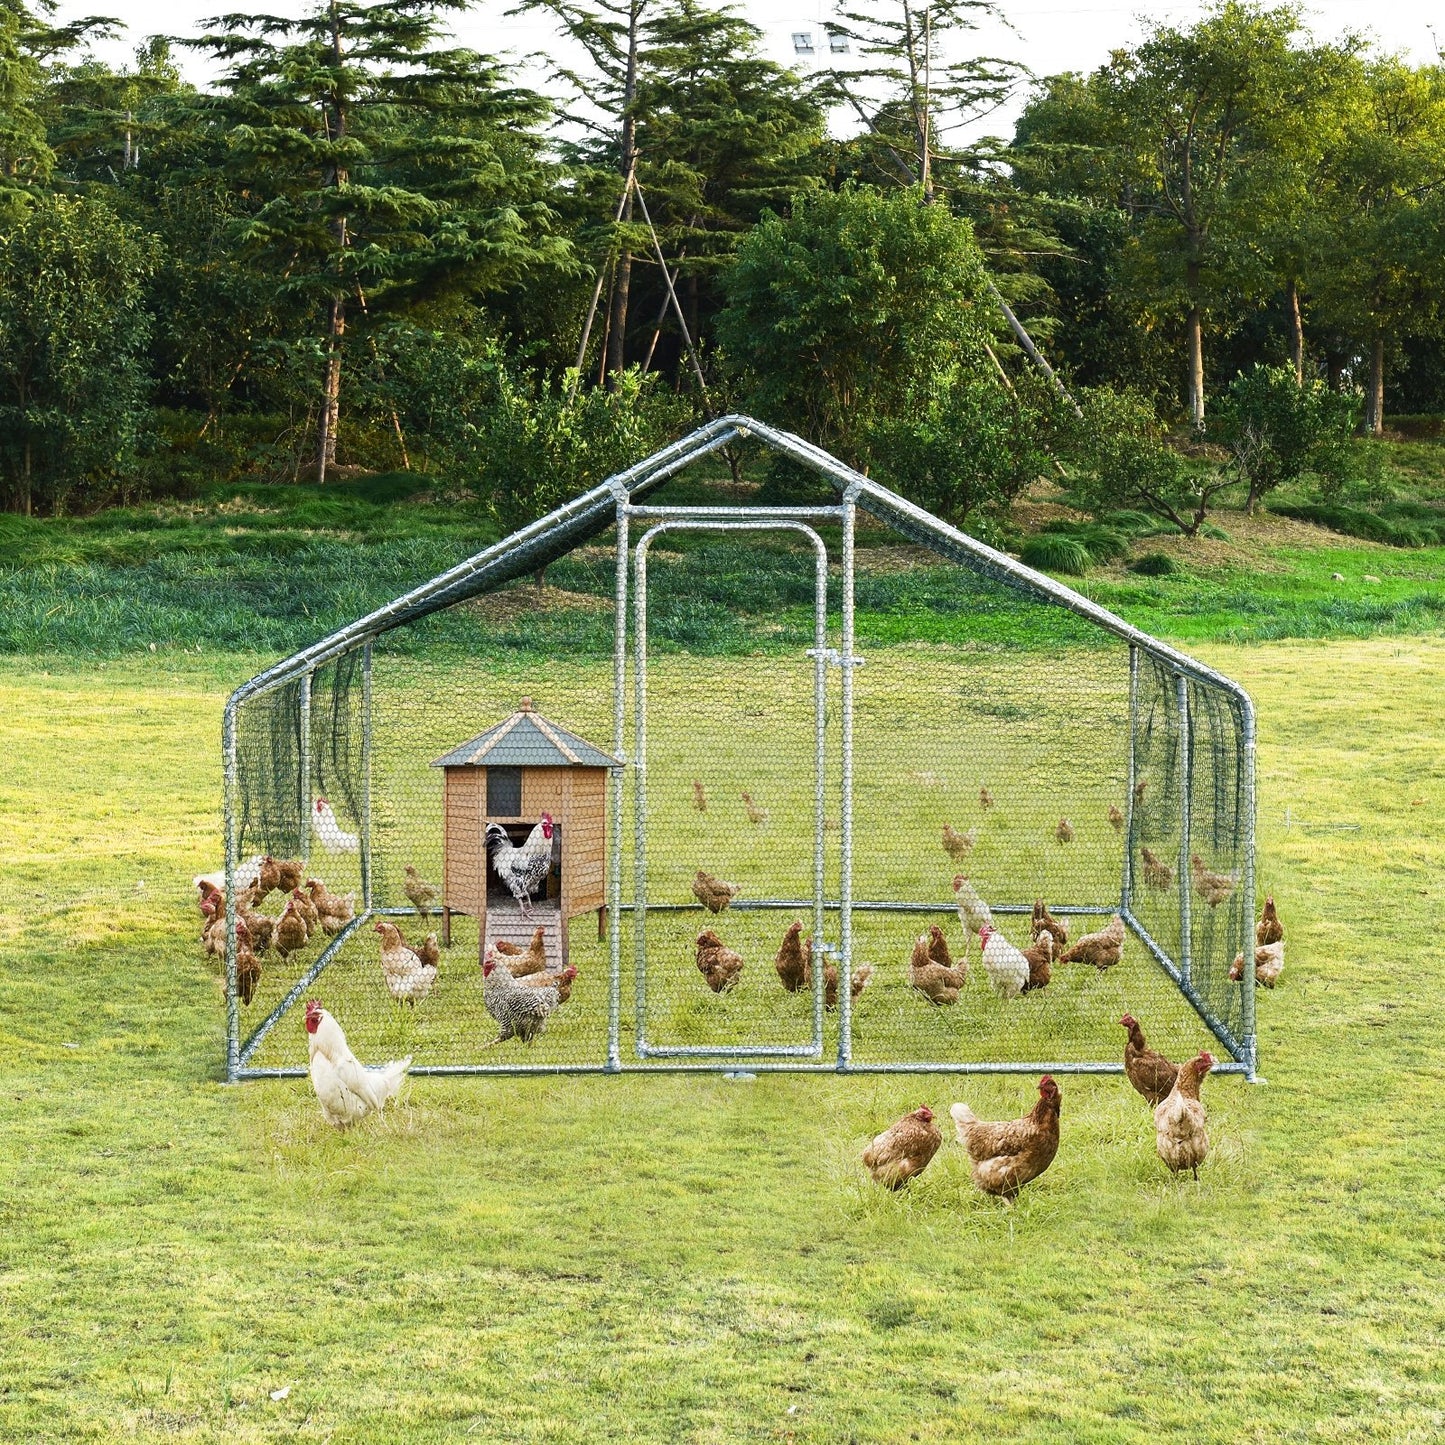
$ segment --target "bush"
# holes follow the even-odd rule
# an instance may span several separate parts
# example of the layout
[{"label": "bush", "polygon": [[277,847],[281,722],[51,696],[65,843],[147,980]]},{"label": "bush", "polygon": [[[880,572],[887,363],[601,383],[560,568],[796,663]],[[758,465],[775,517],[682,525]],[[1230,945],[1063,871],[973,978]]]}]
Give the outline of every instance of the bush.
[{"label": "bush", "polygon": [[1007,505],[1049,467],[1054,408],[1045,397],[1032,394],[1027,386],[1010,395],[993,377],[956,375],[919,397],[907,416],[876,421],[869,430],[869,447],[876,460],[876,475],[887,485],[946,520],[959,525],[979,507]]},{"label": "bush", "polygon": [[1310,470],[1334,476],[1348,470],[1349,442],[1358,420],[1358,398],[1334,391],[1318,380],[1300,384],[1292,367],[1258,365],[1235,376],[1218,407],[1213,432],[1230,450],[1232,468],[1247,487],[1246,509],[1252,514],[1261,497]]},{"label": "bush", "polygon": [[1127,570],[1138,575],[1157,577],[1171,575],[1178,571],[1177,564],[1169,555],[1157,552],[1144,553],[1126,564]]},{"label": "bush", "polygon": [[1097,523],[1054,522],[1045,525],[1042,531],[1046,534],[1056,534],[1072,537],[1083,545],[1094,563],[1106,563],[1126,556],[1130,549],[1130,537],[1118,528]]},{"label": "bush", "polygon": [[984,302],[985,266],[970,223],[942,205],[925,205],[916,191],[887,192],[852,185],[797,197],[790,217],[767,213],[742,239],[724,279],[728,302],[717,321],[718,339],[742,383],[742,404],[764,420],[777,421],[861,468],[870,464],[870,431],[878,421],[908,417],[920,382],[926,388],[955,371],[961,362],[978,359],[995,311]]},{"label": "bush", "polygon": [[1100,517],[1125,512],[1146,513],[1193,537],[1200,531],[1215,496],[1235,481],[1219,468],[1191,468],[1169,444],[1166,430],[1150,401],[1137,393],[1102,387],[1089,389],[1082,394],[1082,416],[1066,415],[1066,444],[1073,471],[1073,490],[1087,508]]},{"label": "bush", "polygon": [[1089,550],[1078,537],[1052,532],[1042,532],[1024,542],[1019,558],[1027,565],[1042,571],[1078,576],[1085,575],[1092,560]]},{"label": "bush", "polygon": [[1277,514],[1312,523],[1342,534],[1393,546],[1412,548],[1445,544],[1445,515],[1418,504],[1401,503],[1390,506],[1377,513],[1340,504],[1320,503],[1277,503],[1272,508]]}]

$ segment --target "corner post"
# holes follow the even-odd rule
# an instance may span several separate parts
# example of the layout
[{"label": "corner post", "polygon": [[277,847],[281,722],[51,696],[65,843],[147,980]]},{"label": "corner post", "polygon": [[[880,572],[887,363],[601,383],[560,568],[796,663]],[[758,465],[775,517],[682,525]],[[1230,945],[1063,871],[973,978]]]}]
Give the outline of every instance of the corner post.
[{"label": "corner post", "polygon": [[[625,766],[611,770],[612,840],[609,861],[609,899],[611,912],[609,946],[609,985],[608,1070],[620,1071],[622,847],[624,838]],[[625,709],[629,524],[626,492],[618,492],[616,514],[616,563],[614,616],[613,701],[614,716],[613,755],[625,764]]]},{"label": "corner post", "polygon": [[1180,821],[1180,840],[1178,860],[1178,876],[1181,938],[1179,966],[1184,982],[1192,988],[1192,913],[1191,880],[1193,753],[1188,680],[1180,673],[1175,677],[1179,736],[1179,774],[1181,782]]},{"label": "corner post", "polygon": [[[372,692],[373,644],[369,639],[363,649],[362,706],[362,730],[363,780],[360,863],[363,910],[369,914],[373,906],[372,811],[372,762],[373,740]],[[449,916],[447,930],[449,943]]]},{"label": "corner post", "polygon": [[299,822],[300,828],[298,852],[304,868],[309,865],[311,796],[310,760],[311,746],[311,719],[313,672],[309,669],[301,676],[299,692],[299,759],[298,763],[299,783]]},{"label": "corner post", "polygon": [[1241,726],[1244,858],[1241,884],[1243,908],[1241,947],[1247,963],[1242,975],[1242,1010],[1241,1029],[1249,1082],[1258,1082],[1258,1052],[1256,1010],[1257,985],[1254,968],[1248,965],[1254,955],[1255,942],[1254,925],[1256,905],[1256,834],[1257,812],[1256,777],[1256,719],[1253,705],[1248,696],[1240,693]]},{"label": "corner post", "polygon": [[854,557],[857,487],[856,482],[845,491],[842,537],[841,616],[841,731],[840,750],[841,770],[839,1022],[838,1070],[846,1071],[851,1067],[852,1045],[851,973],[852,969],[853,814],[853,723],[855,658]]},{"label": "corner post", "polygon": [[1124,839],[1125,843],[1122,865],[1121,892],[1121,912],[1127,915],[1132,909],[1133,882],[1133,861],[1135,848],[1136,814],[1135,793],[1138,766],[1139,686],[1140,652],[1137,644],[1131,643],[1129,650],[1128,717],[1129,728]]},{"label": "corner post", "polygon": [[223,719],[223,815],[225,851],[224,878],[226,901],[225,973],[226,981],[227,1027],[226,1067],[228,1084],[238,1082],[240,1066],[239,1015],[237,968],[237,918],[236,879],[239,845],[237,811],[238,777],[237,704],[234,698],[227,703]]}]

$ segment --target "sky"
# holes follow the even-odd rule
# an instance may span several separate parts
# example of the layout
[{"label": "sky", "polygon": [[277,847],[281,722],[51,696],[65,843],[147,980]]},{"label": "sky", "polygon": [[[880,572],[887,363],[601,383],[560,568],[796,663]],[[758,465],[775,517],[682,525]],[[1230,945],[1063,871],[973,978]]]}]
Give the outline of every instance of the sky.
[{"label": "sky", "polygon": [[[1104,0],[1097,4],[1071,4],[1064,0],[1002,0],[1013,29],[986,21],[974,36],[975,52],[1024,62],[1037,76],[1092,69],[1108,60],[1109,52],[1139,39],[1141,19],[1185,24],[1205,10],[1199,0]],[[1314,0],[1304,5],[1307,24],[1322,39],[1350,30],[1370,36],[1383,50],[1399,52],[1417,64],[1436,58],[1436,33],[1445,44],[1445,14],[1437,0]],[[203,17],[245,7],[242,0],[65,0],[59,12],[64,19],[100,12],[118,17],[129,27],[126,39],[96,48],[98,55],[116,65],[127,62],[135,44],[151,33],[197,34]],[[766,52],[775,60],[807,70],[828,53],[827,22],[835,0],[742,0],[738,7],[764,31]],[[506,17],[511,0],[478,0],[453,26],[459,43],[483,52],[521,56],[557,47],[556,31],[544,19]],[[979,132],[1007,135],[1024,98],[1021,92],[1009,107],[986,120]],[[200,83],[209,78],[204,61],[186,53],[181,64],[190,78]],[[269,0],[260,8],[269,13],[299,13],[306,0]],[[808,36],[814,58],[798,54],[796,36]],[[527,78],[539,88],[546,88],[543,72],[534,69]]]}]

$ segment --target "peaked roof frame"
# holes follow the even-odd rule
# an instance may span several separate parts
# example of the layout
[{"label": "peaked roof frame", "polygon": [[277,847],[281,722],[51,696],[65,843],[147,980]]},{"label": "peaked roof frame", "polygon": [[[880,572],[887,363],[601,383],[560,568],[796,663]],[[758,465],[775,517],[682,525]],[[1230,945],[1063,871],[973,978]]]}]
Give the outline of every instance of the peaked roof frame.
[{"label": "peaked roof frame", "polygon": [[687,466],[736,440],[755,439],[824,476],[845,497],[904,536],[945,557],[1067,609],[1193,679],[1227,692],[1241,710],[1245,733],[1252,748],[1256,727],[1252,699],[1237,682],[1135,627],[1083,595],[957,529],[794,434],[738,413],[715,419],[425,583],[270,667],[237,689],[227,702],[227,720],[245,699],[305,675],[339,655],[395,629],[543,568],[615,525],[618,507],[639,501]]}]

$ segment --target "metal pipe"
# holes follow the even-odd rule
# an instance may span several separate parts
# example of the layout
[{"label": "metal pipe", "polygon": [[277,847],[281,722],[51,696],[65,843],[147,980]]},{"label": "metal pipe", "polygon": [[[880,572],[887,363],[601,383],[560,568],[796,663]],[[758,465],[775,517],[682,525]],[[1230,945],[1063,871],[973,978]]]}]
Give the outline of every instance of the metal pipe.
[{"label": "metal pipe", "polygon": [[1129,731],[1127,769],[1125,844],[1122,870],[1120,910],[1127,911],[1131,905],[1133,882],[1133,859],[1136,843],[1135,835],[1136,813],[1135,790],[1137,779],[1138,717],[1139,687],[1139,650],[1137,644],[1130,644],[1129,657],[1128,723]]},{"label": "metal pipe", "polygon": [[635,1049],[641,1056],[646,1050],[646,934],[648,913],[646,878],[646,796],[647,574],[647,548],[653,534],[650,530],[637,542],[634,564],[634,809],[634,973]]},{"label": "metal pipe", "polygon": [[[815,947],[824,941],[826,871],[826,718],[828,653],[827,620],[828,559],[825,545],[814,532],[815,546],[815,617],[813,654],[814,670],[814,869],[813,936]],[[822,1054],[824,1033],[826,952],[814,962],[812,971],[813,1033],[812,1043],[818,1057]]]},{"label": "metal pipe", "polygon": [[[1243,832],[1244,848],[1242,887],[1243,909],[1241,946],[1246,960],[1253,960],[1255,944],[1254,924],[1256,904],[1256,825],[1257,821],[1256,766],[1257,743],[1255,714],[1252,702],[1246,697],[1241,704],[1240,729],[1241,733],[1244,804]],[[1258,1079],[1258,1049],[1256,1011],[1257,984],[1253,967],[1245,966],[1242,977],[1242,1005],[1241,1026],[1250,1082]]]},{"label": "metal pipe", "polygon": [[633,518],[712,519],[732,518],[757,520],[764,511],[767,517],[794,520],[843,520],[846,514],[845,506],[786,506],[761,508],[755,507],[707,506],[663,506],[640,505],[626,507],[627,514]]},{"label": "metal pipe", "polygon": [[363,910],[369,912],[373,906],[372,805],[373,697],[373,645],[369,640],[363,648],[362,727],[363,779],[360,868]]},{"label": "metal pipe", "polygon": [[300,835],[298,852],[304,869],[309,863],[311,798],[310,759],[311,743],[311,705],[314,674],[308,670],[300,679],[298,710],[299,715],[298,764],[299,783],[298,792]]},{"label": "metal pipe", "polygon": [[[622,852],[624,834],[625,768],[618,768],[611,771],[610,779],[612,810],[612,846],[608,866],[608,890],[612,916],[609,932],[609,1014],[608,1069],[621,1069],[620,1043],[621,977]],[[625,763],[626,622],[629,526],[626,504],[619,500],[616,506],[613,682],[614,722],[613,744],[614,756]]]},{"label": "metal pipe", "polygon": [[[711,1063],[686,1063],[624,1064],[618,1071],[594,1064],[413,1065],[408,1074],[413,1077],[539,1076],[627,1074],[633,1076],[676,1074],[714,1075],[730,1071],[726,1062]],[[850,1071],[857,1074],[1012,1075],[1066,1074],[1084,1076],[1123,1075],[1123,1063],[1099,1062],[1035,1062],[1005,1063],[991,1062],[967,1063],[937,1061],[924,1063],[856,1063]],[[836,1074],[836,1065],[829,1063],[781,1062],[748,1062],[750,1073]],[[242,1069],[239,1077],[244,1080],[304,1079],[309,1070],[298,1066]],[[1246,1075],[1246,1064],[1235,1062],[1216,1063],[1210,1075]]]},{"label": "metal pipe", "polygon": [[[913,914],[956,914],[957,904],[941,902],[915,902],[888,900],[851,900],[850,911]],[[809,899],[735,899],[728,907],[728,912],[765,911],[806,911],[813,905]],[[1118,905],[1070,904],[1054,903],[1054,911],[1063,915],[1086,915],[1108,917],[1119,911]],[[648,912],[702,912],[700,903],[661,902],[648,904]],[[989,905],[991,913],[1009,915],[1032,915],[1034,907],[1031,903]],[[824,907],[827,912],[841,912],[842,900],[824,900]],[[624,912],[633,911],[634,905],[625,903],[621,905]]]},{"label": "metal pipe", "polygon": [[227,1082],[237,1083],[240,1066],[239,1013],[237,966],[237,917],[236,876],[239,846],[237,817],[238,765],[237,727],[239,704],[233,700],[227,703],[223,716],[223,816],[224,840],[224,881],[226,898],[225,963],[227,1013]]},{"label": "metal pipe", "polygon": [[[815,561],[815,632],[814,663],[815,689],[815,893],[813,904],[816,937],[821,935],[825,884],[824,779],[823,760],[827,654],[826,642],[827,548],[821,537],[806,523],[788,518],[752,515],[715,518],[666,515],[642,534],[635,547],[634,650],[636,760],[635,765],[635,857],[637,878],[633,908],[636,939],[637,1051],[643,1058],[658,1052],[646,1039],[646,959],[645,938],[647,915],[645,864],[646,830],[646,701],[647,672],[646,639],[647,559],[653,539],[667,531],[795,531],[813,542]],[[811,1056],[821,1057],[824,1031],[823,999],[824,981],[822,968],[815,969],[813,1038],[805,1051]],[[765,1055],[794,1053],[792,1045],[764,1048]]]},{"label": "metal pipe", "polygon": [[1244,1045],[1236,1039],[1233,1033],[1213,1012],[1208,1003],[1185,977],[1143,924],[1131,913],[1122,915],[1125,922],[1134,932],[1198,1014],[1207,1027],[1236,1060],[1244,1061],[1246,1057]]},{"label": "metal pipe", "polygon": [[306,992],[314,981],[330,963],[344,944],[373,915],[364,912],[351,920],[333,938],[282,1000],[272,1010],[242,1047],[239,1058],[240,1065],[246,1064],[264,1039],[280,1020]]},{"label": "metal pipe", "polygon": [[840,926],[838,1071],[848,1071],[852,1062],[852,1018],[853,798],[853,675],[855,666],[854,559],[856,516],[855,491],[851,486],[845,494],[841,566],[841,653],[840,824],[840,870],[839,903]]},{"label": "metal pipe", "polygon": [[1180,837],[1178,868],[1181,934],[1179,963],[1183,981],[1192,987],[1192,902],[1190,889],[1192,842],[1192,793],[1193,771],[1190,708],[1188,682],[1181,674],[1176,679],[1179,737],[1179,766],[1181,781]]}]

